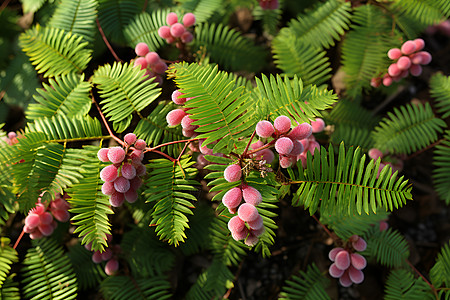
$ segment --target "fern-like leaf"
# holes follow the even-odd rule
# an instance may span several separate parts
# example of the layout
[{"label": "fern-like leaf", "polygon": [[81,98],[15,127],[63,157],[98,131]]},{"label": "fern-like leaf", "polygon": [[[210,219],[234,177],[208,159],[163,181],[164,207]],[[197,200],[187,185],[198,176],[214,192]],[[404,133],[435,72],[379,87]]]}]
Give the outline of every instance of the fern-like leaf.
[{"label": "fern-like leaf", "polygon": [[251,41],[243,36],[237,31],[221,24],[213,24],[203,23],[195,26],[195,38],[192,43],[193,51],[196,51],[203,47],[211,60],[219,64],[223,67],[232,71],[240,70],[253,71],[259,71],[264,65],[266,55],[262,48],[256,45]]},{"label": "fern-like leaf", "polygon": [[133,278],[129,276],[110,276],[103,281],[100,286],[100,290],[105,298],[106,300],[139,299],[159,300],[172,299],[172,296],[169,291],[170,287],[170,284],[164,276],[160,275],[149,278]]},{"label": "fern-like leaf", "polygon": [[333,146],[328,148],[328,154],[324,147],[316,151],[314,155],[308,154],[306,170],[298,163],[298,172],[295,178],[291,178],[290,184],[295,186],[297,190],[292,201],[294,206],[302,205],[313,214],[320,207],[323,214],[332,214],[338,212],[345,215],[364,212],[368,215],[370,210],[375,214],[379,207],[391,211],[404,205],[407,200],[412,200],[411,187],[406,180],[403,180],[403,176],[397,179],[397,172],[393,174],[389,166],[384,167],[377,179],[377,173],[380,160],[371,160],[365,165],[366,156],[361,154],[361,148],[345,150],[343,142],[339,149],[337,161],[335,161]]},{"label": "fern-like leaf", "polygon": [[[0,239],[0,288],[2,288],[8,276],[11,269],[11,265],[18,262],[18,255],[16,251],[16,250],[9,246],[10,242],[11,242],[8,238],[2,237]],[[2,295],[0,292],[0,296]]]},{"label": "fern-like leaf", "polygon": [[300,270],[298,275],[294,275],[291,280],[287,280],[285,285],[282,290],[280,299],[285,300],[291,299],[306,300],[318,300],[325,299],[323,300],[331,299],[328,295],[325,289],[326,289],[329,283],[329,279],[323,275],[315,264],[311,264],[313,265],[308,265],[306,272]]},{"label": "fern-like leaf", "polygon": [[64,299],[62,300],[76,299],[77,295],[77,280],[70,259],[64,253],[63,248],[56,243],[56,241],[48,238],[44,238],[39,240],[33,240],[33,248],[30,248],[23,262],[24,266],[21,270],[24,297],[28,299]]},{"label": "fern-like leaf", "polygon": [[35,65],[35,69],[45,77],[51,77],[75,72],[80,73],[85,69],[91,58],[91,50],[86,49],[88,42],[82,42],[83,38],[74,34],[63,31],[65,30],[48,27],[41,27],[37,24],[36,26],[22,33],[19,38],[20,45],[25,53],[29,56],[31,63]]},{"label": "fern-like leaf", "polygon": [[410,300],[434,299],[432,295],[430,287],[422,280],[422,278],[415,279],[413,273],[404,269],[395,269],[390,272],[386,282],[385,294],[384,299],[387,300],[401,300],[399,299]]},{"label": "fern-like leaf", "polygon": [[157,83],[153,83],[152,80],[144,81],[143,76],[145,72],[138,67],[133,67],[132,65],[115,62],[112,66],[108,64],[100,67],[96,70],[92,79],[99,89],[99,93],[103,99],[100,103],[103,107],[103,111],[108,118],[113,122],[114,129],[118,132],[122,132],[128,128],[131,122],[133,111],[138,114],[159,96],[161,89],[157,87]]},{"label": "fern-like leaf", "polygon": [[446,293],[447,300],[450,295],[450,289],[449,291],[450,283],[450,243],[447,243],[442,247],[441,251],[437,256],[436,262],[434,266],[430,269],[430,275],[431,281],[436,288],[443,287]]},{"label": "fern-like leaf", "polygon": [[196,120],[192,124],[201,126],[195,130],[199,134],[197,138],[207,138],[203,145],[208,145],[217,141],[217,144],[213,145],[214,152],[228,153],[237,149],[244,149],[246,144],[240,138],[252,133],[254,122],[252,118],[251,102],[248,93],[243,86],[235,88],[235,79],[223,71],[219,71],[217,67],[203,66],[196,64],[189,64],[181,63],[173,65],[170,69],[171,74],[175,75],[175,81],[186,97],[196,97],[186,102],[185,107],[190,108],[191,119]]},{"label": "fern-like leaf", "polygon": [[435,142],[438,138],[438,133],[441,133],[447,124],[441,119],[435,116],[428,101],[425,106],[408,104],[399,108],[394,108],[394,113],[388,112],[388,117],[383,119],[375,129],[373,133],[373,138],[375,142],[375,147],[383,151],[388,151],[397,154],[410,154]]},{"label": "fern-like leaf", "polygon": [[223,0],[187,0],[181,1],[181,8],[186,12],[193,12],[196,17],[196,24],[204,23],[205,22],[220,9],[223,8],[224,2]]},{"label": "fern-like leaf", "polygon": [[190,157],[184,157],[179,163],[173,162],[166,159],[159,159],[151,160],[146,168],[153,170],[149,174],[146,184],[147,189],[145,192],[147,202],[156,202],[153,208],[151,225],[156,226],[156,232],[160,239],[165,240],[172,245],[178,246],[186,237],[184,230],[189,227],[188,222],[187,214],[192,214],[193,204],[189,201],[196,201],[196,197],[188,193],[189,191],[193,192],[197,190],[195,187],[199,183],[192,179],[196,173],[196,169],[190,167],[195,163],[190,161]]},{"label": "fern-like leaf", "polygon": [[436,24],[446,19],[450,16],[450,5],[448,1],[444,0],[395,0],[393,4],[393,8],[399,10],[400,13],[411,17],[417,20],[426,25],[431,25]]},{"label": "fern-like leaf", "polygon": [[169,12],[169,10],[156,10],[151,13],[143,12],[138,15],[125,27],[124,32],[125,37],[129,46],[134,48],[139,42],[145,42],[148,46],[150,51],[156,51],[166,42],[158,35],[158,29],[162,26],[167,25],[166,20],[167,15]]},{"label": "fern-like leaf", "polygon": [[436,191],[441,199],[446,202],[447,205],[450,205],[450,184],[449,180],[450,172],[450,159],[449,161],[450,153],[450,131],[447,131],[441,144],[437,145],[434,152],[433,163],[435,167],[433,171],[433,176],[434,186]]},{"label": "fern-like leaf", "polygon": [[97,13],[96,9],[98,5],[97,1],[93,0],[64,0],[59,3],[48,24],[48,26],[61,29],[66,32],[70,32],[82,37],[86,42],[93,42],[96,29],[95,20]]},{"label": "fern-like leaf", "polygon": [[276,35],[278,31],[278,24],[279,26],[281,19],[282,21],[282,15],[283,11],[280,6],[276,9],[265,10],[260,7],[262,6],[256,6],[252,11],[253,16],[255,21],[259,19],[262,23],[262,26],[264,30],[265,31],[272,35]]},{"label": "fern-like leaf", "polygon": [[334,40],[340,40],[340,36],[348,29],[348,24],[350,23],[351,13],[350,15],[351,7],[350,3],[335,0],[331,0],[319,4],[312,10],[298,16],[296,20],[292,20],[289,25],[296,39],[300,39],[305,43],[311,44],[314,48],[319,49],[328,48],[335,45]]},{"label": "fern-like leaf", "polygon": [[430,82],[430,92],[433,98],[437,101],[436,106],[439,113],[442,114],[442,120],[450,116],[450,76],[446,76],[441,73],[436,73],[431,77]]},{"label": "fern-like leaf", "polygon": [[38,90],[39,96],[35,95],[34,98],[39,104],[30,104],[26,112],[27,118],[33,120],[40,118],[50,117],[61,114],[67,117],[70,117],[78,115],[85,115],[89,112],[91,105],[91,100],[89,96],[89,92],[91,88],[89,83],[84,81],[84,74],[80,77],[73,73],[66,74],[68,75],[52,78],[49,81],[50,85],[43,83],[44,89]]},{"label": "fern-like leaf", "polygon": [[92,252],[87,250],[82,246],[78,243],[69,248],[69,252],[67,254],[71,262],[75,272],[80,290],[86,290],[90,288],[98,287],[99,283],[107,276],[104,271],[104,269],[101,264],[97,264],[92,261]]},{"label": "fern-like leaf", "polygon": [[4,282],[3,285],[0,285],[0,299],[15,300],[21,300],[21,296],[19,288],[19,284],[18,282],[14,280],[14,278],[16,274],[11,274],[13,275],[8,276]]}]

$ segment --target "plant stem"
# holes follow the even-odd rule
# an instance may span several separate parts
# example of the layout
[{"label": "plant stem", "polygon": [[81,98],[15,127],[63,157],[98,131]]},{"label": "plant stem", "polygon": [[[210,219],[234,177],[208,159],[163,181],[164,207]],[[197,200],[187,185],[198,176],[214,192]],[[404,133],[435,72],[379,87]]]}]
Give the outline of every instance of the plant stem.
[{"label": "plant stem", "polygon": [[331,233],[329,229],[322,223],[320,221],[315,215],[310,216],[321,226],[330,237],[331,239],[332,237],[333,241],[336,241],[337,240],[336,236]]},{"label": "plant stem", "polygon": [[406,160],[408,160],[428,150],[441,143],[444,139],[441,139],[437,141],[418,151],[412,154],[405,159]]},{"label": "plant stem", "polygon": [[247,154],[248,149],[256,133],[256,129],[252,134],[248,143],[246,146],[242,155],[242,157],[245,157]]},{"label": "plant stem", "polygon": [[116,60],[116,61],[123,62],[117,55],[112,47],[108,41],[105,35],[99,22],[98,18],[96,18],[96,20],[97,26],[102,37],[106,45]]},{"label": "plant stem", "polygon": [[119,143],[122,147],[126,147],[126,143],[114,135],[107,122],[98,104],[95,100],[93,96],[92,97],[92,101],[95,105],[96,106],[104,124],[110,136]]},{"label": "plant stem", "polygon": [[407,258],[406,260],[407,264],[412,268],[415,273],[419,276],[429,285],[433,292],[436,297],[437,300],[439,300],[436,289],[420,272],[415,267]]},{"label": "plant stem", "polygon": [[24,234],[25,233],[23,229],[22,231],[15,243],[13,247],[14,251],[16,249]]},{"label": "plant stem", "polygon": [[144,152],[151,152],[159,148],[170,145],[178,143],[189,142],[191,142],[199,139],[195,138],[192,138],[194,139],[182,140],[169,142],[162,144],[156,146],[151,148],[146,148]]}]

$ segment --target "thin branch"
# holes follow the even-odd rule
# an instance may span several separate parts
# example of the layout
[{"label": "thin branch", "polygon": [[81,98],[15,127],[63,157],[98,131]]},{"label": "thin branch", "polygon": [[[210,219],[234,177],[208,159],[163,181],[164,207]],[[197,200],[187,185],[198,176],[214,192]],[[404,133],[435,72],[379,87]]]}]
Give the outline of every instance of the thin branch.
[{"label": "thin branch", "polygon": [[92,97],[92,101],[95,105],[96,106],[104,124],[105,125],[107,130],[111,137],[119,143],[122,147],[126,147],[127,145],[126,143],[114,135],[107,122],[98,104],[95,100],[93,96]]},{"label": "thin branch", "polygon": [[23,229],[22,231],[15,243],[13,247],[13,249],[16,249],[23,236],[25,232]]},{"label": "thin branch", "polygon": [[150,152],[162,147],[178,143],[189,142],[195,141],[200,139],[196,138],[192,138],[194,139],[182,140],[169,142],[162,144],[156,146],[151,148],[149,147],[146,148],[144,152]]},{"label": "thin branch", "polygon": [[432,148],[441,143],[445,139],[441,139],[439,140],[416,152],[407,157],[405,160],[408,160],[428,150]]},{"label": "thin branch", "polygon": [[331,232],[322,222],[321,224],[320,220],[314,215],[310,216],[320,225],[329,236],[329,237],[333,239],[333,241],[337,241],[339,239],[332,233]]},{"label": "thin branch", "polygon": [[268,148],[272,146],[274,143],[275,145],[276,140],[275,139],[270,142],[262,146],[261,147],[248,152],[247,155],[248,156],[249,156],[255,153]]},{"label": "thin branch", "polygon": [[408,259],[406,259],[407,264],[412,268],[414,272],[424,280],[430,287],[435,295],[437,300],[438,300],[437,291],[436,293],[436,288],[422,275]]},{"label": "thin branch", "polygon": [[106,45],[116,60],[116,61],[123,62],[117,55],[112,47],[108,41],[102,29],[99,21],[97,17],[96,20],[96,21],[98,29]]},{"label": "thin branch", "polygon": [[165,157],[166,158],[170,160],[171,162],[175,162],[178,161],[174,158],[173,158],[170,156],[160,151],[156,150],[153,150],[155,151],[151,151]]},{"label": "thin branch", "polygon": [[246,146],[242,155],[242,157],[245,157],[247,153],[249,147],[256,133],[256,129],[252,134],[248,143]]},{"label": "thin branch", "polygon": [[0,8],[0,12],[1,12],[6,8],[10,1],[11,0],[7,0],[3,2]]}]

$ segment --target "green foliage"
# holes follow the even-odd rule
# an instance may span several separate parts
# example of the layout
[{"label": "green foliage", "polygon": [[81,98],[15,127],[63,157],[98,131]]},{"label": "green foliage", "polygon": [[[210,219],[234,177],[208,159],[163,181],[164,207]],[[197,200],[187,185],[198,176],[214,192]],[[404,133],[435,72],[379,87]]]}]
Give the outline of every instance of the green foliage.
[{"label": "green foliage", "polygon": [[360,148],[346,150],[342,142],[339,149],[337,161],[335,160],[333,147],[329,147],[327,153],[326,148],[316,149],[314,156],[308,153],[306,169],[302,167],[301,163],[297,164],[298,170],[290,179],[289,184],[295,185],[296,192],[292,200],[292,205],[297,206],[303,205],[312,215],[320,207],[322,214],[338,213],[344,215],[362,214],[363,212],[369,215],[370,211],[376,213],[378,208],[383,208],[390,211],[405,205],[407,200],[412,200],[411,188],[407,180],[403,180],[403,176],[397,179],[397,172],[393,174],[389,166],[385,166],[377,179],[377,173],[380,160],[371,160],[365,165],[366,155],[362,154]]},{"label": "green foliage", "polygon": [[243,36],[237,31],[222,24],[213,24],[203,23],[195,26],[195,38],[192,43],[192,47],[194,52],[202,48],[206,49],[206,52],[213,62],[220,64],[224,68],[229,69],[233,71],[244,70],[252,72],[254,71],[258,71],[264,66],[266,57],[265,53],[262,48],[253,44],[252,41]]},{"label": "green foliage", "polygon": [[23,262],[23,268],[21,269],[22,283],[24,285],[22,291],[25,298],[30,299],[76,299],[77,295],[77,279],[69,258],[64,253],[62,247],[57,244],[56,241],[49,238],[33,241],[33,248],[30,248]]},{"label": "green foliage", "polygon": [[259,6],[253,8],[252,14],[254,18],[255,21],[259,19],[262,23],[262,26],[264,30],[265,31],[272,35],[276,35],[277,33],[278,27],[280,23],[282,20],[282,9],[278,8],[273,10],[264,10]]},{"label": "green foliage", "polygon": [[384,299],[389,300],[407,299],[409,300],[434,299],[431,293],[430,287],[424,282],[421,278],[415,279],[413,273],[410,272],[404,269],[393,269],[390,273],[386,282],[385,296]]},{"label": "green foliage", "polygon": [[89,92],[91,88],[89,83],[84,81],[84,74],[80,77],[73,73],[66,74],[67,75],[49,79],[50,86],[43,83],[44,90],[36,90],[41,96],[33,96],[38,103],[29,105],[27,112],[28,119],[33,120],[40,118],[51,117],[55,115],[62,115],[67,117],[71,117],[77,115],[85,115],[89,112],[91,105],[91,100],[89,96]]},{"label": "green foliage", "polygon": [[149,299],[156,300],[171,299],[172,295],[168,291],[170,287],[170,283],[162,276],[156,276],[149,278],[134,278],[122,275],[123,276],[111,276],[107,278],[101,283],[100,288],[101,291],[106,300],[113,300],[128,299],[132,300],[139,299]]},{"label": "green foliage", "polygon": [[128,45],[134,48],[139,42],[145,42],[148,46],[150,51],[156,51],[166,42],[158,34],[158,29],[162,26],[167,25],[166,20],[167,14],[170,12],[167,10],[155,10],[150,14],[143,12],[138,15],[125,27],[124,32],[125,37],[127,41]]},{"label": "green foliage", "polygon": [[432,284],[437,288],[443,287],[443,292],[446,296],[447,300],[450,295],[450,289],[449,291],[450,283],[450,243],[446,243],[442,248],[441,252],[438,254],[435,265],[431,268],[430,272],[430,276]]},{"label": "green foliage", "polygon": [[133,113],[140,115],[140,112],[154,101],[159,96],[161,89],[157,87],[157,83],[153,83],[152,79],[145,81],[143,78],[145,71],[138,69],[127,63],[124,64],[115,62],[112,66],[108,64],[100,67],[95,72],[92,81],[96,84],[100,94],[103,99],[100,103],[105,114],[113,123],[114,129],[118,132],[122,132],[127,129],[131,122]]},{"label": "green foliage", "polygon": [[70,32],[82,37],[85,41],[90,42],[94,41],[94,36],[96,32],[96,26],[95,22],[98,3],[94,0],[64,0],[59,3],[57,8],[47,25],[50,27],[61,29],[66,32]]},{"label": "green foliage", "polygon": [[[9,271],[11,270],[11,265],[18,262],[18,255],[16,251],[16,250],[9,246],[10,240],[7,238],[2,237],[0,240],[0,288],[4,288],[3,287],[9,275]],[[1,290],[0,295],[3,300],[3,290]]]},{"label": "green foliage", "polygon": [[49,27],[42,27],[37,25],[21,34],[19,38],[22,49],[29,57],[31,62],[39,73],[44,73],[43,77],[51,77],[68,74],[73,72],[80,73],[85,69],[91,57],[91,50],[86,49],[88,42],[83,42],[83,38],[74,34],[68,33],[61,29]]},{"label": "green foliage", "polygon": [[152,220],[150,225],[156,226],[155,231],[161,240],[166,240],[169,244],[177,246],[187,237],[184,232],[188,225],[188,221],[187,214],[192,214],[193,204],[189,201],[196,201],[196,197],[187,192],[195,192],[197,183],[193,178],[197,170],[191,167],[195,163],[190,161],[191,157],[185,157],[178,163],[165,159],[159,159],[151,160],[147,166],[150,171],[148,179],[146,181],[146,189],[145,194],[147,202],[155,202],[152,213]]},{"label": "green foliage", "polygon": [[430,92],[432,96],[438,102],[434,105],[437,107],[439,113],[442,114],[442,119],[446,118],[450,116],[450,76],[446,76],[441,73],[436,73],[431,77],[430,82]]},{"label": "green foliage", "polygon": [[444,138],[441,144],[437,145],[435,151],[434,150],[433,164],[435,167],[433,170],[433,178],[434,184],[436,191],[441,199],[445,201],[448,206],[450,203],[450,183],[448,179],[450,175],[450,159],[449,161],[450,153],[450,131],[447,130]]},{"label": "green foliage", "polygon": [[313,265],[308,265],[306,272],[299,270],[298,275],[294,275],[291,280],[287,280],[286,284],[283,288],[280,299],[286,300],[291,299],[308,299],[312,300],[327,299],[331,299],[325,290],[329,283],[329,279],[323,275],[315,264],[311,264]]},{"label": "green foliage", "polygon": [[207,21],[216,11],[220,9],[223,5],[224,0],[177,0],[181,3],[180,8],[187,12],[192,12],[196,17],[196,24],[202,23]]},{"label": "green foliage", "polygon": [[408,104],[399,108],[394,108],[394,112],[388,112],[388,117],[383,118],[379,124],[375,129],[373,133],[373,138],[375,141],[375,147],[382,151],[388,151],[394,154],[410,154],[434,142],[438,139],[438,133],[441,133],[446,125],[444,121],[435,116],[428,102],[424,106],[420,105]]},{"label": "green foliage", "polygon": [[79,290],[86,290],[90,288],[94,288],[98,286],[103,279],[107,276],[102,268],[101,264],[97,264],[92,261],[92,252],[88,251],[84,247],[77,243],[69,248],[69,252],[67,254],[70,260],[77,278]]},{"label": "green foliage", "polygon": [[426,25],[436,24],[446,19],[450,16],[450,4],[445,0],[395,0],[393,4],[393,8],[398,9],[400,13],[410,17]]}]

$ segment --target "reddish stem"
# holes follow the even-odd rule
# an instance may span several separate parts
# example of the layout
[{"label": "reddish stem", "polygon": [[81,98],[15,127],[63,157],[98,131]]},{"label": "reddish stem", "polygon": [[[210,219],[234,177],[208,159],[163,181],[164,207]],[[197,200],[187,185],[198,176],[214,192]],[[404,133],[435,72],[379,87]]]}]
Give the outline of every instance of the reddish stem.
[{"label": "reddish stem", "polygon": [[323,224],[320,221],[315,215],[312,215],[311,217],[316,220],[316,221],[333,240],[334,241],[338,240],[337,239],[336,236],[332,234],[328,228]]},{"label": "reddish stem", "polygon": [[22,231],[15,243],[13,247],[13,249],[16,249],[23,236],[25,232],[23,229]]},{"label": "reddish stem", "polygon": [[247,155],[248,156],[249,156],[257,152],[265,149],[271,147],[274,143],[275,145],[276,140],[275,139],[270,142],[266,144],[261,147],[248,152]]},{"label": "reddish stem", "polygon": [[436,296],[436,288],[422,275],[408,259],[406,259],[407,264],[412,268],[414,272],[424,280],[430,287],[435,294]]},{"label": "reddish stem", "polygon": [[92,96],[92,101],[95,105],[96,106],[104,124],[110,136],[119,143],[122,147],[126,147],[127,145],[126,143],[114,135],[107,122],[98,104]]},{"label": "reddish stem", "polygon": [[143,152],[150,152],[155,150],[156,149],[166,146],[178,143],[186,142],[190,142],[193,141],[198,140],[197,138],[193,138],[193,139],[186,140],[182,140],[169,142],[162,144],[156,146],[151,148],[145,148],[147,149]]},{"label": "reddish stem", "polygon": [[428,150],[439,144],[444,140],[442,139],[441,139],[437,141],[436,142],[431,144],[424,148],[412,154],[405,159],[408,160]]},{"label": "reddish stem", "polygon": [[256,132],[255,130],[252,134],[248,143],[246,146],[242,155],[242,157],[245,157],[247,153],[249,147],[256,133]]},{"label": "reddish stem", "polygon": [[103,31],[99,21],[97,17],[96,20],[97,26],[102,37],[106,45],[116,60],[116,61],[123,62],[117,55],[112,47],[108,41]]},{"label": "reddish stem", "polygon": [[160,151],[156,150],[153,151],[153,152],[161,155],[162,156],[163,156],[173,162],[174,162],[178,161],[174,158],[173,158],[170,156]]}]

